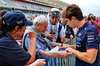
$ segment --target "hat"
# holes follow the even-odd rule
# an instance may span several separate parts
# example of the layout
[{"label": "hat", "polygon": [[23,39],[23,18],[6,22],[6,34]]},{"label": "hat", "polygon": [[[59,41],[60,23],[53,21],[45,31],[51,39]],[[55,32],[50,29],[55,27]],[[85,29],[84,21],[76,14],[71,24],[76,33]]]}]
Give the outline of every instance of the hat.
[{"label": "hat", "polygon": [[33,23],[33,22],[26,19],[24,14],[22,12],[14,10],[15,11],[10,11],[5,14],[4,13],[3,19],[5,20],[5,24],[8,26],[12,26],[23,25],[27,25],[31,26]]},{"label": "hat", "polygon": [[58,16],[56,17],[60,17],[59,13],[60,13],[59,9],[55,8],[51,8],[49,12],[51,17]]}]

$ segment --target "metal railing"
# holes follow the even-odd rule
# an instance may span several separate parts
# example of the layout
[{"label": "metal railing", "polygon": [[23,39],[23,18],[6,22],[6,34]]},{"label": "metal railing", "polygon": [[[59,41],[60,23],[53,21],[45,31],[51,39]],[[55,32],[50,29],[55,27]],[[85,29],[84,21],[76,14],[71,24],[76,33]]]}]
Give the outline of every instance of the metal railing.
[{"label": "metal railing", "polygon": [[[75,66],[75,55],[71,54],[68,58],[64,59],[58,58],[51,58],[51,63],[49,60],[48,65],[49,66]],[[76,43],[76,38],[70,40],[69,39],[68,44],[73,45],[77,44]]]}]

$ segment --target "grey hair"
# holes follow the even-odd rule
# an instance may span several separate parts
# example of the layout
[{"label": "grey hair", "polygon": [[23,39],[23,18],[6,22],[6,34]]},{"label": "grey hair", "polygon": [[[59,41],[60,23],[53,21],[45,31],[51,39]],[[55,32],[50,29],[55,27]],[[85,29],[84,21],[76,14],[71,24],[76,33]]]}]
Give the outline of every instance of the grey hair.
[{"label": "grey hair", "polygon": [[47,21],[46,17],[43,15],[39,15],[41,16],[37,16],[33,21],[33,25],[36,25],[38,23],[42,25],[45,21]]}]

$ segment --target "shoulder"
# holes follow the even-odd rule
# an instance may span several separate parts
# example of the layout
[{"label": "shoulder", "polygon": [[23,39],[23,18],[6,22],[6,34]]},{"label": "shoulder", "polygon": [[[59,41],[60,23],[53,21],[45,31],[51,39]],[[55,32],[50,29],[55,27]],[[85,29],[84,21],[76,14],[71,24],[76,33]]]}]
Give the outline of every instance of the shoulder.
[{"label": "shoulder", "polygon": [[96,27],[89,23],[88,23],[86,27],[88,31],[98,31]]},{"label": "shoulder", "polygon": [[7,43],[12,42],[14,41],[10,38],[6,36],[2,36],[4,37],[0,38],[0,43]]},{"label": "shoulder", "polygon": [[[4,37],[0,38],[0,47],[2,47],[2,49],[4,49],[4,50],[9,50],[10,51],[11,50],[12,52],[14,49],[21,49],[21,47],[18,45],[18,43],[13,39],[9,37],[4,36]],[[10,50],[9,50],[10,49]],[[12,50],[11,49],[12,49]],[[16,51],[17,51],[17,50]]]},{"label": "shoulder", "polygon": [[90,24],[90,26],[89,24],[86,28],[86,31],[83,32],[86,32],[86,35],[93,35],[97,37],[99,35],[98,32],[97,28],[94,26]]}]

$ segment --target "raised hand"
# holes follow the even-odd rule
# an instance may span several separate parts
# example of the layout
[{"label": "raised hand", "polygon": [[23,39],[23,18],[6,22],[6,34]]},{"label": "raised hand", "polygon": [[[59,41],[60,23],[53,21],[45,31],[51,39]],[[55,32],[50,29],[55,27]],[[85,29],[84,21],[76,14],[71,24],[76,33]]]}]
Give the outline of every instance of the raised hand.
[{"label": "raised hand", "polygon": [[36,40],[36,36],[37,36],[35,32],[29,31],[28,36],[29,39],[32,40],[35,38]]},{"label": "raised hand", "polygon": [[50,34],[50,31],[49,33],[45,34],[48,39],[52,39],[56,37],[54,36],[56,35]]},{"label": "raised hand", "polygon": [[62,36],[61,37],[61,42],[65,42],[66,40],[66,38]]}]

